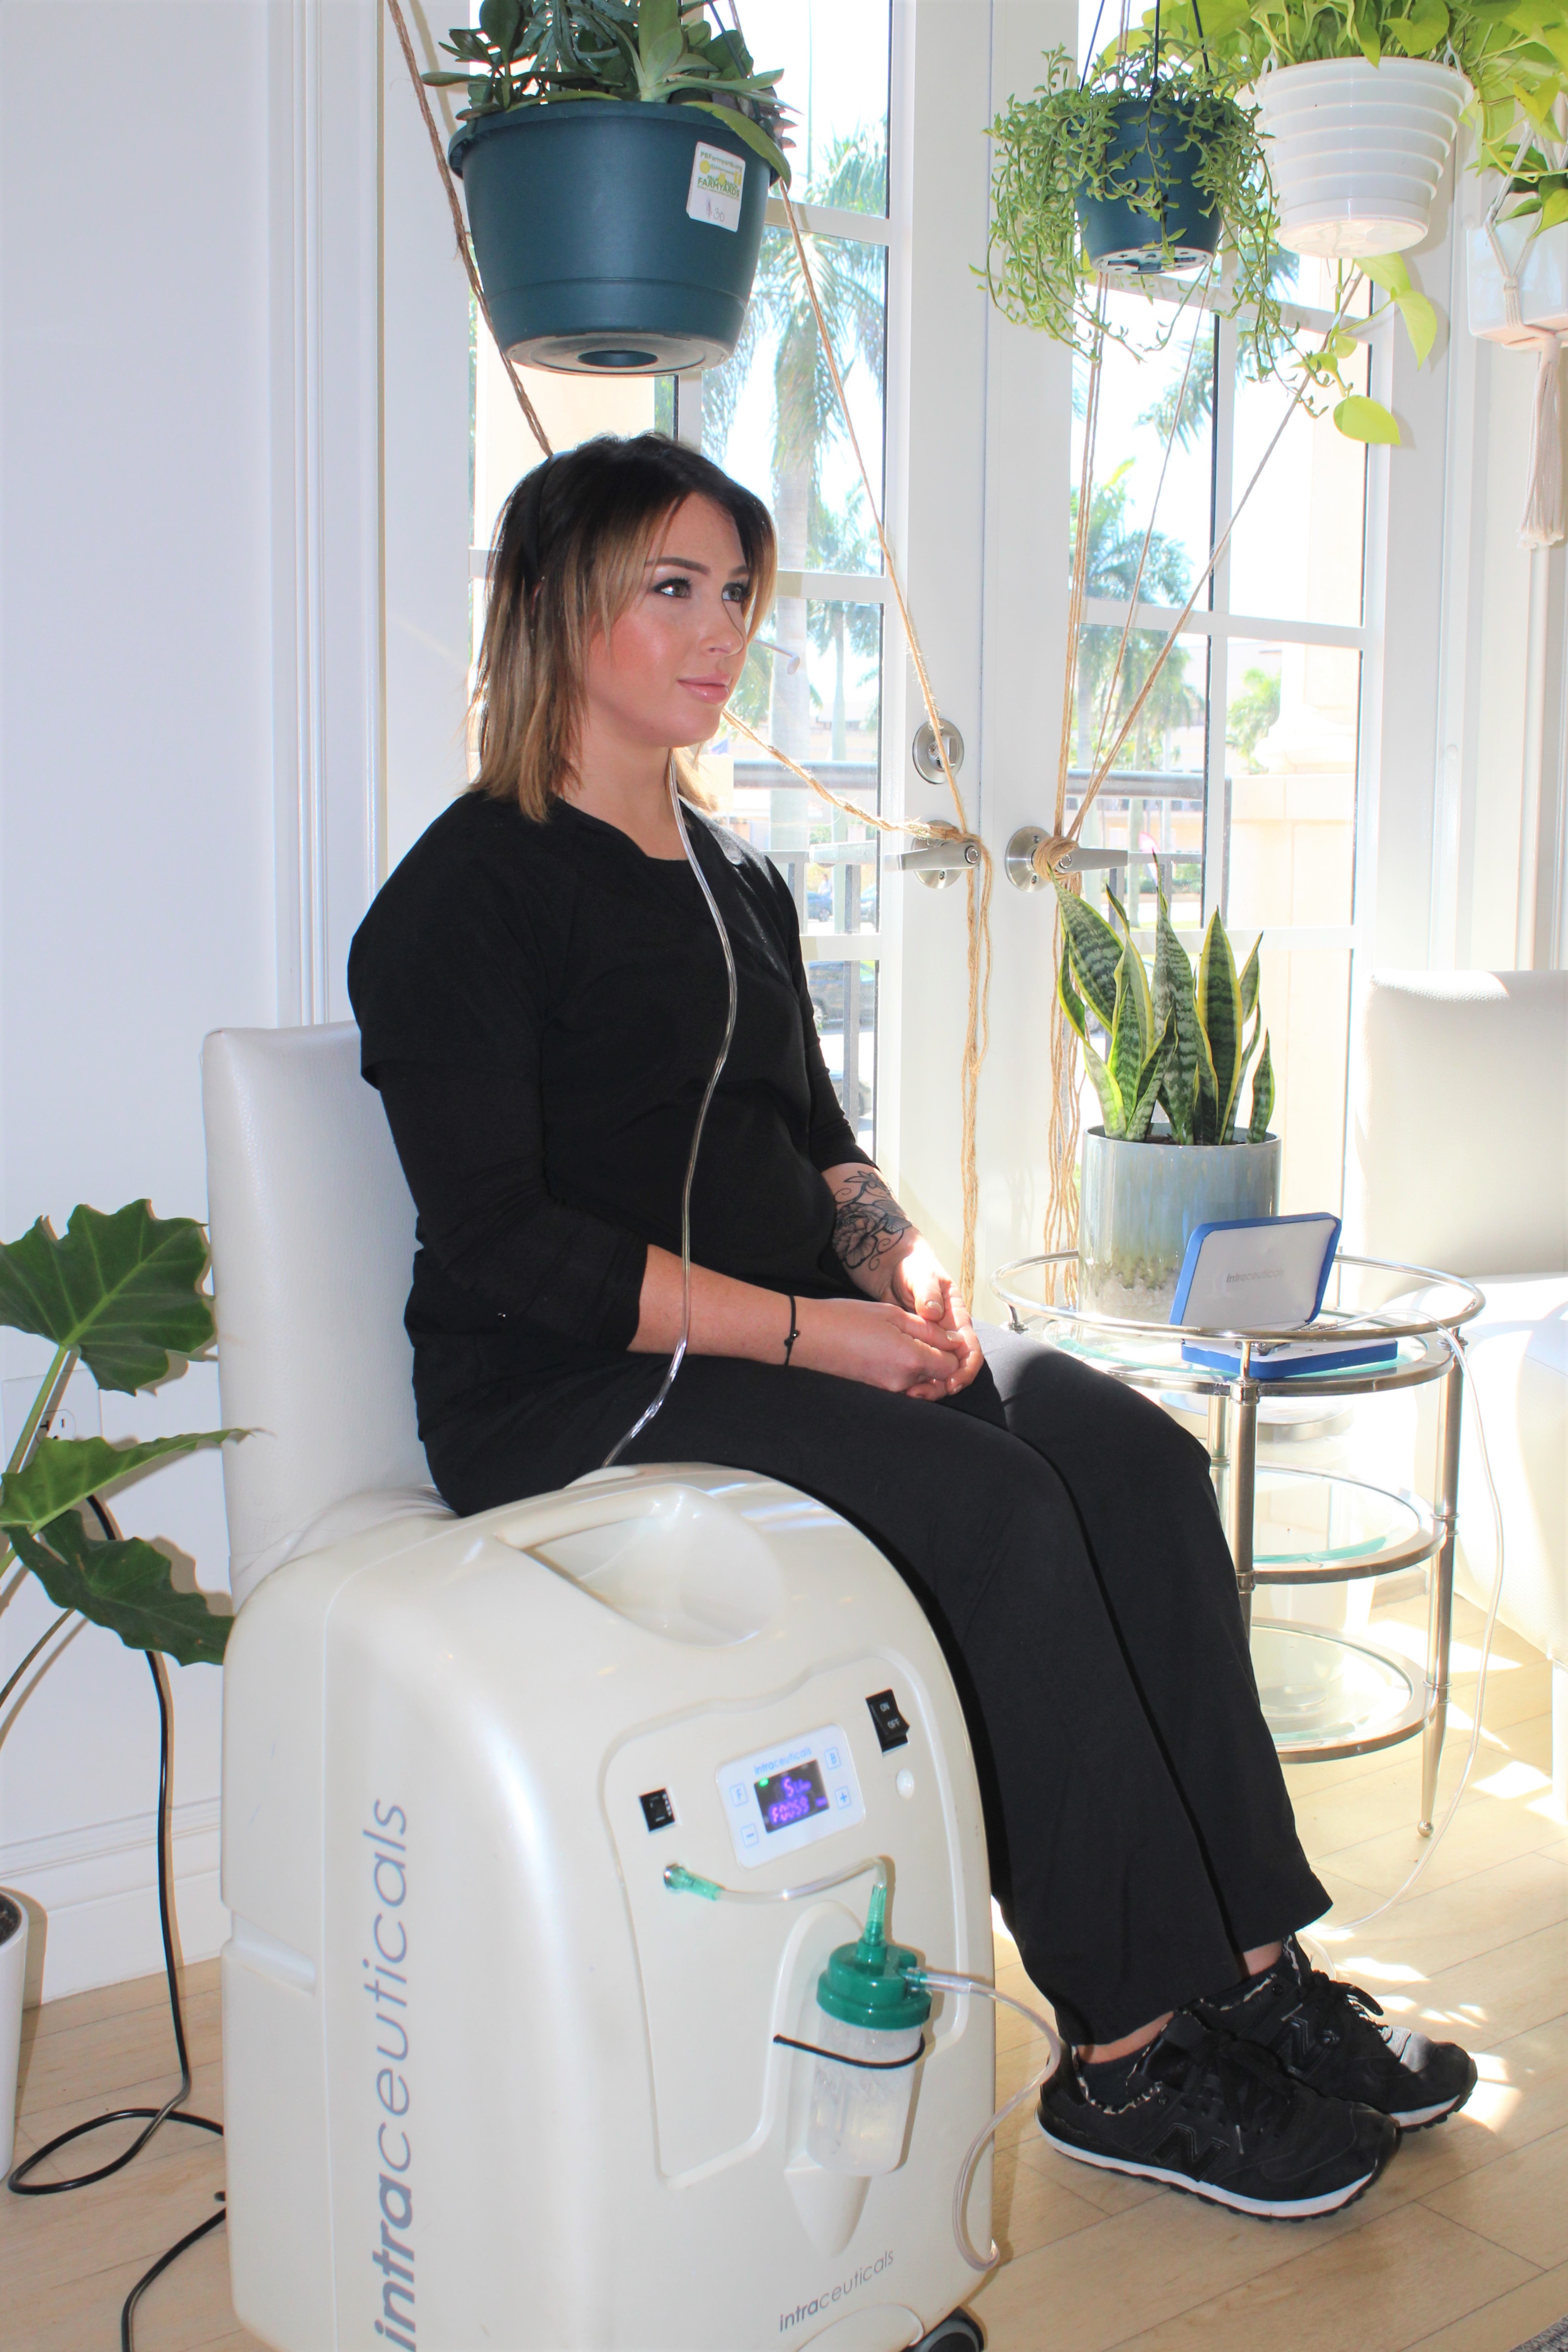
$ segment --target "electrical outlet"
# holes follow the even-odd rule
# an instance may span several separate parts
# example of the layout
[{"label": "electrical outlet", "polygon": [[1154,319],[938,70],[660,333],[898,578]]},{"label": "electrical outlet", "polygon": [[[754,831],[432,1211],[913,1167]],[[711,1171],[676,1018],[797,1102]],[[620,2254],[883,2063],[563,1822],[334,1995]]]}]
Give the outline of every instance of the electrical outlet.
[{"label": "electrical outlet", "polygon": [[[57,1438],[84,1438],[101,1434],[100,1392],[91,1374],[79,1367],[71,1376],[45,1433]],[[38,1377],[13,1379],[0,1382],[0,1411],[3,1414],[5,1452],[7,1460],[14,1450],[37,1393],[41,1371]]]}]

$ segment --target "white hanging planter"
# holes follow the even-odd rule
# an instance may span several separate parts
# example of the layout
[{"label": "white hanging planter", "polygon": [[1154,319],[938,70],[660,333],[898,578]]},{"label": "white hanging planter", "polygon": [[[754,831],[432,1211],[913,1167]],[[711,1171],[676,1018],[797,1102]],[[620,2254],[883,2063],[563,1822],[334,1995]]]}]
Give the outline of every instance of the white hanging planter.
[{"label": "white hanging planter", "polygon": [[1470,331],[1479,338],[1539,353],[1521,542],[1527,547],[1550,547],[1568,537],[1568,503],[1564,495],[1561,392],[1560,338],[1568,335],[1568,222],[1532,234],[1535,216],[1500,219],[1500,196],[1482,222],[1468,236],[1468,305]]},{"label": "white hanging planter", "polygon": [[1478,337],[1511,345],[1534,346],[1542,331],[1568,334],[1568,221],[1534,234],[1535,215],[1518,219],[1487,219],[1468,232],[1468,305],[1470,331]]},{"label": "white hanging planter", "polygon": [[1420,59],[1389,58],[1375,67],[1361,58],[1281,68],[1261,77],[1252,91],[1281,215],[1281,243],[1296,253],[1330,259],[1371,257],[1405,250],[1426,236],[1433,201],[1470,89],[1464,77],[1452,68]]}]

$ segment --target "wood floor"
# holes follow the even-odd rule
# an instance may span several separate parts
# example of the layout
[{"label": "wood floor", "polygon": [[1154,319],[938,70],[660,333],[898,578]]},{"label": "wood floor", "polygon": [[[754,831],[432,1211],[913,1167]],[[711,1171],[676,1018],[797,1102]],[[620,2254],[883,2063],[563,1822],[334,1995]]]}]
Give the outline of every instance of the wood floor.
[{"label": "wood floor", "polygon": [[[1503,1633],[1495,1654],[1476,1777],[1447,1839],[1410,1898],[1364,1928],[1316,1934],[1341,1973],[1367,1987],[1394,2016],[1468,2043],[1483,2076],[1468,2111],[1437,2129],[1409,2137],[1374,2191],[1342,2216],[1297,2226],[1259,2223],[1073,2165],[1047,2150],[1026,2106],[1001,2137],[994,2230],[1006,2259],[971,2301],[994,2352],[1245,2352],[1275,2340],[1287,2352],[1507,2352],[1568,2313],[1568,1831],[1549,1807],[1549,1669],[1537,1654]],[[121,2299],[161,2251],[210,2211],[223,2179],[221,2147],[204,2135],[169,2127],[125,2175],[57,2200],[0,2200],[0,2338],[8,2352],[115,2352]],[[161,1979],[147,1979],[50,2004],[27,2017],[19,2147],[23,2152],[104,2105],[157,2103],[171,2089],[169,2030]],[[1398,1883],[1416,1855],[1417,1754],[1413,1744],[1385,1757],[1292,1770],[1292,1790],[1308,1850],[1346,1920],[1366,1911]],[[250,2352],[228,2305],[225,2236],[218,2230],[149,2291],[138,2315],[136,2352]],[[216,1970],[211,1962],[186,1971],[196,2111],[222,2116]],[[1459,1606],[1446,1785],[1453,1786],[1469,1734],[1477,1618]],[[1044,2062],[1025,2023],[999,2011],[998,2092],[1010,2093]],[[1377,1631],[1416,1642],[1413,1608],[1379,1612]],[[1014,1948],[998,1943],[999,1981],[1030,1999]]]}]

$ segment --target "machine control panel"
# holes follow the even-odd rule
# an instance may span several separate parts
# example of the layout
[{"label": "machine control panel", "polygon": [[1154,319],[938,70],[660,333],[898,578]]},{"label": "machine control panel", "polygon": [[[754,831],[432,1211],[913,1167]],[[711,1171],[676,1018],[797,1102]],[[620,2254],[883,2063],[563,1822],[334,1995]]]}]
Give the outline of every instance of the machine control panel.
[{"label": "machine control panel", "polygon": [[863,1820],[864,1807],[847,1738],[841,1726],[829,1725],[721,1766],[716,1775],[719,1799],[739,1864],[750,1868]]},{"label": "machine control panel", "polygon": [[889,1689],[868,1696],[866,1702],[882,1751],[885,1753],[908,1744],[910,1726],[900,1711],[894,1691]]},{"label": "machine control panel", "polygon": [[641,1794],[639,1801],[649,1831],[653,1832],[673,1825],[676,1819],[673,1803],[667,1790],[662,1788]]}]

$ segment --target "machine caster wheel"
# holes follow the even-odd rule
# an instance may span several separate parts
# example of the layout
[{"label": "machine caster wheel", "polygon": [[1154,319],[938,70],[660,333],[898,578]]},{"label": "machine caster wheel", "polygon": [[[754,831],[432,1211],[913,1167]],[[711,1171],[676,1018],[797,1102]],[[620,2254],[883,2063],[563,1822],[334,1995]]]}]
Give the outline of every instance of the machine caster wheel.
[{"label": "machine caster wheel", "polygon": [[953,2313],[930,2332],[913,2348],[913,2352],[984,2352],[985,2337],[977,2323],[960,2309]]}]

